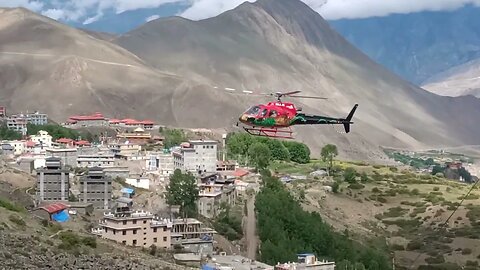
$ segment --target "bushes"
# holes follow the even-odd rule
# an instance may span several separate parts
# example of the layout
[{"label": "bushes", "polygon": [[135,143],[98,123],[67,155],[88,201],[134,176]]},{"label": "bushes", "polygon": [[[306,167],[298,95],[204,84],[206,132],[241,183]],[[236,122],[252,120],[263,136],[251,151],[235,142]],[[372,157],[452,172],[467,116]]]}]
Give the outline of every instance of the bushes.
[{"label": "bushes", "polygon": [[229,206],[225,206],[223,210],[218,215],[214,222],[214,229],[220,234],[224,236],[231,241],[240,239],[243,234],[241,223],[241,219],[237,217],[232,215]]},{"label": "bushes", "polygon": [[10,221],[22,227],[25,227],[26,226],[26,222],[19,216],[15,215],[10,215],[9,218]]},{"label": "bushes", "polygon": [[444,263],[445,261],[444,257],[442,256],[444,255],[439,255],[435,257],[430,257],[425,259],[426,262],[430,264],[437,264]]},{"label": "bushes", "polygon": [[384,213],[383,214],[384,217],[390,217],[390,218],[394,217],[398,217],[402,216],[408,212],[408,209],[406,209],[399,207],[394,207],[389,209],[388,210],[388,211]]},{"label": "bushes", "polygon": [[21,206],[15,204],[5,199],[1,198],[0,199],[0,207],[2,207],[8,210],[15,212],[25,212],[25,208],[24,208]]},{"label": "bushes", "polygon": [[93,248],[97,247],[96,239],[97,238],[88,236],[89,237],[83,237],[79,236],[73,232],[71,231],[67,231],[65,232],[61,232],[59,235],[61,242],[58,247],[60,249],[67,251],[71,251],[78,252],[78,249],[83,245]]},{"label": "bushes", "polygon": [[407,244],[406,249],[408,251],[412,251],[421,249],[424,245],[422,242],[416,241],[412,241]]},{"label": "bushes", "polygon": [[350,184],[348,187],[348,188],[353,189],[363,189],[365,186],[359,183],[352,183],[354,184]]},{"label": "bushes", "polygon": [[464,255],[468,255],[472,253],[472,250],[469,248],[466,248],[462,249],[462,250],[461,254]]}]

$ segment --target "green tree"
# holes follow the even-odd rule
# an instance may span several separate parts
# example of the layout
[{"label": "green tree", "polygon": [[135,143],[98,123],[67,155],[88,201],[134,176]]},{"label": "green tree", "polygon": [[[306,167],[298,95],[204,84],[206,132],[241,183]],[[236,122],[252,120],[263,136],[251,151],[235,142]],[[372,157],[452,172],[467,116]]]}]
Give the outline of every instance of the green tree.
[{"label": "green tree", "polygon": [[180,212],[182,216],[192,217],[196,216],[197,210],[196,201],[198,197],[198,189],[195,177],[190,173],[182,173],[178,168],[170,178],[170,182],[167,188],[166,200],[169,205],[180,205]]},{"label": "green tree", "polygon": [[364,183],[369,182],[370,180],[367,174],[365,173],[367,172],[363,172],[361,175],[361,182]]},{"label": "green tree", "polygon": [[336,145],[328,144],[322,148],[321,153],[322,160],[325,162],[328,162],[328,167],[327,165],[328,170],[328,174],[330,175],[332,167],[333,167],[333,159],[338,155],[338,151]]},{"label": "green tree", "polygon": [[227,137],[226,144],[229,156],[233,158],[238,158],[239,155],[243,156],[247,156],[248,155],[248,151],[250,147],[255,141],[255,139],[250,134],[244,133],[230,133]]},{"label": "green tree", "polygon": [[282,160],[284,161],[289,160],[290,156],[289,151],[280,141],[272,139],[268,139],[265,143],[268,147],[272,155],[272,159],[275,160]]},{"label": "green tree", "polygon": [[257,170],[257,171],[262,170],[267,168],[270,163],[271,159],[271,154],[270,150],[267,145],[266,145],[262,143],[255,143],[250,146],[250,147],[248,151],[248,155],[250,159],[251,164],[253,164]]},{"label": "green tree", "polygon": [[27,135],[36,135],[41,130],[48,132],[49,135],[52,136],[52,139],[55,140],[62,138],[67,138],[76,140],[80,138],[87,140],[93,136],[88,132],[82,132],[82,133],[72,129],[66,128],[57,124],[38,125],[28,124],[27,127]]},{"label": "green tree", "polygon": [[297,163],[304,164],[310,162],[310,149],[305,144],[291,141],[283,141],[283,145],[287,148],[290,155],[290,160]]},{"label": "green tree", "polygon": [[2,125],[1,127],[0,125],[0,139],[3,140],[18,140],[22,139],[22,135],[19,133],[13,130],[8,129],[6,125]]},{"label": "green tree", "polygon": [[345,170],[344,175],[344,181],[348,183],[352,184],[356,183],[356,176],[357,174],[354,168],[349,167]]},{"label": "green tree", "polygon": [[435,165],[432,169],[432,175],[435,175],[439,173],[443,173],[445,172],[445,168],[439,165]]},{"label": "green tree", "polygon": [[333,193],[337,193],[339,192],[339,188],[340,186],[338,182],[336,181],[335,181],[332,186],[332,191]]},{"label": "green tree", "polygon": [[179,145],[183,142],[187,140],[187,138],[183,130],[177,129],[163,129],[162,135],[165,137],[164,142],[164,148],[167,149]]}]

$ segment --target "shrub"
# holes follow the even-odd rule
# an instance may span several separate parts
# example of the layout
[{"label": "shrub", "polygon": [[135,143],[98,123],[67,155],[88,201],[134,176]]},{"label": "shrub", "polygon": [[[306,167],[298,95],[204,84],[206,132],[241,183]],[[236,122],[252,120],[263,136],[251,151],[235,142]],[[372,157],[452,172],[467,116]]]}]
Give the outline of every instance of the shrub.
[{"label": "shrub", "polygon": [[10,221],[22,227],[26,226],[26,222],[20,217],[16,215],[10,215],[9,218]]},{"label": "shrub", "polygon": [[352,183],[354,184],[350,184],[348,187],[348,188],[353,189],[363,189],[365,186],[359,183]]},{"label": "shrub", "polygon": [[451,192],[453,190],[449,187],[446,187],[446,192]]},{"label": "shrub", "polygon": [[[479,266],[479,262],[477,261],[473,261],[467,260],[466,265],[466,266],[470,266],[477,267]],[[479,256],[480,258],[480,255]]]},{"label": "shrub", "polygon": [[377,193],[381,193],[381,191],[376,187],[375,186],[372,190],[372,192]]},{"label": "shrub", "polygon": [[[464,198],[466,199],[464,200],[476,200],[480,198],[480,196],[476,194],[471,193],[472,194],[470,194]],[[459,200],[462,200],[463,198],[463,196],[458,197]]]},{"label": "shrub", "polygon": [[444,263],[445,261],[444,257],[442,256],[444,255],[439,255],[435,257],[430,257],[425,259],[426,262],[430,264],[437,264]]},{"label": "shrub", "polygon": [[59,237],[61,241],[61,244],[59,244],[58,248],[64,250],[72,250],[76,248],[80,245],[81,241],[81,240],[78,235],[70,231],[66,231],[68,232],[63,232],[59,234]]},{"label": "shrub", "polygon": [[435,187],[434,186],[433,191],[439,191],[440,188],[439,187]]},{"label": "shrub", "polygon": [[387,203],[387,199],[383,197],[378,197],[377,200],[378,202],[383,203]]},{"label": "shrub", "polygon": [[420,194],[419,190],[415,188],[416,189],[412,189],[410,193],[412,195],[419,195]]},{"label": "shrub", "polygon": [[412,241],[408,243],[406,247],[406,250],[410,251],[422,249],[421,248],[425,245],[421,242],[416,241]]},{"label": "shrub", "polygon": [[157,248],[155,244],[154,246],[153,243],[150,247],[149,252],[150,255],[155,256],[157,252]]},{"label": "shrub", "polygon": [[469,248],[463,248],[461,253],[463,254],[461,255],[468,255],[472,253],[472,250]]},{"label": "shrub", "polygon": [[339,188],[340,186],[338,182],[334,182],[332,186],[332,191],[333,193],[337,193],[339,192]]},{"label": "shrub", "polygon": [[81,242],[82,242],[83,245],[88,246],[92,248],[96,248],[97,247],[96,238],[94,237],[84,237]]},{"label": "shrub", "polygon": [[8,210],[15,212],[25,212],[25,208],[21,206],[15,204],[5,199],[1,198],[0,199],[0,207],[2,207]]},{"label": "shrub", "polygon": [[389,167],[389,170],[392,172],[398,172],[398,168],[394,167]]},{"label": "shrub", "polygon": [[405,247],[402,245],[396,244],[392,244],[394,245],[391,245],[391,249],[394,250],[403,250],[401,251],[405,250]]},{"label": "shrub", "polygon": [[402,216],[408,212],[408,209],[406,209],[399,207],[394,207],[389,209],[388,210],[388,211],[383,214],[386,217],[397,217]]}]

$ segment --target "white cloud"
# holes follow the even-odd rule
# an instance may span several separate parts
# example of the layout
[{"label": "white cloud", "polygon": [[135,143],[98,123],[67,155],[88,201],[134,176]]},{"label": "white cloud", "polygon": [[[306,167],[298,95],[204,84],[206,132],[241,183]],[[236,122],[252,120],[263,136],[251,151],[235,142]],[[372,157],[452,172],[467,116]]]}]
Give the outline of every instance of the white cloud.
[{"label": "white cloud", "polygon": [[[301,0],[319,13],[325,18],[331,20],[343,18],[363,18],[375,16],[385,16],[395,13],[408,13],[424,11],[429,11],[452,10],[470,4],[480,6],[480,0]],[[212,17],[237,6],[246,0],[193,0],[192,6],[180,15],[195,20]],[[253,0],[248,1],[253,3]]]},{"label": "white cloud", "polygon": [[31,10],[36,12],[41,11],[44,5],[40,0],[39,1],[35,0],[0,0],[0,7],[11,7],[9,8],[16,7],[23,7]]},{"label": "white cloud", "polygon": [[42,15],[49,17],[55,20],[57,20],[64,19],[66,15],[64,10],[53,8],[55,9],[48,9],[44,11],[42,11]]},{"label": "white cloud", "polygon": [[160,18],[160,16],[158,15],[153,15],[148,17],[144,20],[147,22],[149,22]]}]

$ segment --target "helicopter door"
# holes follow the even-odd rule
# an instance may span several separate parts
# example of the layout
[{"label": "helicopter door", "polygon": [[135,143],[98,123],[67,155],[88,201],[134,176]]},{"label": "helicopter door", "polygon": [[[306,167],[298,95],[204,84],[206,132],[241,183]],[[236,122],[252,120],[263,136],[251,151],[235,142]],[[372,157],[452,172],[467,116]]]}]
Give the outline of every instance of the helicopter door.
[{"label": "helicopter door", "polygon": [[278,114],[276,110],[271,110],[269,114],[269,117],[274,118],[275,118],[279,115]]},{"label": "helicopter door", "polygon": [[262,109],[264,110],[260,113],[259,117],[263,119],[263,118],[267,117],[268,113],[268,109]]}]

